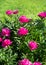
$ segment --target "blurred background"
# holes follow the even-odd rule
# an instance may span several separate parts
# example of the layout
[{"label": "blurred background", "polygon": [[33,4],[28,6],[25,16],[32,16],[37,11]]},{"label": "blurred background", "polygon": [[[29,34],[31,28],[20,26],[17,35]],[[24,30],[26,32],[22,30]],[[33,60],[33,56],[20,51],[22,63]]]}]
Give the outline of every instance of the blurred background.
[{"label": "blurred background", "polygon": [[46,0],[0,0],[0,18],[3,18],[5,15],[5,11],[7,10],[11,10],[9,9],[13,10],[18,9],[19,10],[19,14],[22,15],[26,15],[27,17],[34,18],[34,19],[37,18],[37,15],[39,12],[46,11]]}]

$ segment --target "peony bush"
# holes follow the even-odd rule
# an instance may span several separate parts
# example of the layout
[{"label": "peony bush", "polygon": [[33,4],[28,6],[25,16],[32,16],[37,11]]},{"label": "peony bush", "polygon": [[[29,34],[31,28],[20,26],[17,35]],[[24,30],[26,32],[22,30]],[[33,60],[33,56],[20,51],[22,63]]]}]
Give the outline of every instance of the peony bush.
[{"label": "peony bush", "polygon": [[19,16],[19,11],[17,10],[11,11],[13,10],[7,10],[6,13],[6,17],[4,18],[5,20],[5,22],[2,22],[0,19],[0,64],[3,65],[46,65],[46,27],[44,22],[46,17],[46,12],[42,12],[38,14],[38,19],[33,20],[32,18],[28,18],[24,15]]}]

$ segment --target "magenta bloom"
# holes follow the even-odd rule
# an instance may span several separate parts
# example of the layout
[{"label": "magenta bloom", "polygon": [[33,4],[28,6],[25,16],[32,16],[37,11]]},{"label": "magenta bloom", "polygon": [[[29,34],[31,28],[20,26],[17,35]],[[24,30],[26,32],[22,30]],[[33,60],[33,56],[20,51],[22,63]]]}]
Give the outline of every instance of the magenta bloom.
[{"label": "magenta bloom", "polygon": [[2,31],[2,35],[5,36],[10,36],[10,32],[11,32],[9,28],[3,28]]},{"label": "magenta bloom", "polygon": [[0,37],[0,41],[1,43],[3,39]]},{"label": "magenta bloom", "polygon": [[18,10],[14,10],[13,13],[14,14],[18,14],[19,11]]},{"label": "magenta bloom", "polygon": [[38,14],[39,17],[44,18],[46,17],[46,12],[42,12]]},{"label": "magenta bloom", "polygon": [[18,35],[25,35],[29,32],[28,31],[26,28],[22,27],[18,30]]},{"label": "magenta bloom", "polygon": [[38,44],[34,41],[30,41],[28,45],[30,49],[30,50],[34,50],[38,48]]},{"label": "magenta bloom", "polygon": [[25,23],[29,22],[29,19],[25,16],[20,16],[19,19],[20,23]]},{"label": "magenta bloom", "polygon": [[8,15],[12,15],[13,14],[12,10],[7,10],[6,13]]},{"label": "magenta bloom", "polygon": [[24,59],[22,60],[17,64],[20,65],[32,65],[32,61],[31,63],[28,59]]},{"label": "magenta bloom", "polygon": [[6,47],[12,44],[12,41],[9,39],[5,39],[2,43],[2,47]]},{"label": "magenta bloom", "polygon": [[43,65],[39,62],[34,62],[33,65]]}]

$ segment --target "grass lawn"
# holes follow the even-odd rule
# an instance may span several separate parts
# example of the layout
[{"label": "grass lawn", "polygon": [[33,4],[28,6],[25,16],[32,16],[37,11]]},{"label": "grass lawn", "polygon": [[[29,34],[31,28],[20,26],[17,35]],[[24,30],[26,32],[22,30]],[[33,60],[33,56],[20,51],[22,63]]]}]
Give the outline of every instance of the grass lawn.
[{"label": "grass lawn", "polygon": [[27,16],[28,17],[36,18],[38,13],[42,11],[46,11],[46,0],[1,0],[0,3],[0,16],[1,18],[4,17],[5,11],[9,9],[15,10],[13,9],[19,9],[20,12],[19,13],[21,16],[22,14]]}]

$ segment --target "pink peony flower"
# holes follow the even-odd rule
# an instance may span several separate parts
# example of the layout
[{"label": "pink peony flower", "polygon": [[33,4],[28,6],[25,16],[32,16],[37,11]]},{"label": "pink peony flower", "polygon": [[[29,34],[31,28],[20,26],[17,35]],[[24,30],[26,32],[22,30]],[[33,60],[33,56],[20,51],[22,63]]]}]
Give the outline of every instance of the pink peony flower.
[{"label": "pink peony flower", "polygon": [[9,39],[5,39],[2,43],[2,47],[6,47],[12,44],[12,41]]},{"label": "pink peony flower", "polygon": [[19,11],[18,10],[14,10],[13,13],[14,14],[18,14]]},{"label": "pink peony flower", "polygon": [[24,59],[22,60],[17,64],[20,65],[32,65],[32,61],[31,63],[28,59]]},{"label": "pink peony flower", "polygon": [[10,36],[10,32],[11,32],[9,28],[3,28],[2,31],[2,35],[5,36]]},{"label": "pink peony flower", "polygon": [[30,18],[29,20],[26,16],[20,16],[19,19],[20,23],[25,23],[29,22]]},{"label": "pink peony flower", "polygon": [[39,17],[44,18],[46,17],[46,12],[42,12],[38,14]]},{"label": "pink peony flower", "polygon": [[0,37],[0,41],[1,43],[3,39]]},{"label": "pink peony flower", "polygon": [[26,28],[22,27],[18,30],[18,35],[25,35],[29,32],[28,31]]},{"label": "pink peony flower", "polygon": [[6,13],[8,15],[12,15],[13,14],[12,10],[7,10]]},{"label": "pink peony flower", "polygon": [[39,62],[34,62],[33,65],[43,65]]},{"label": "pink peony flower", "polygon": [[34,41],[30,41],[28,45],[30,49],[30,50],[34,50],[38,48],[38,44]]}]

